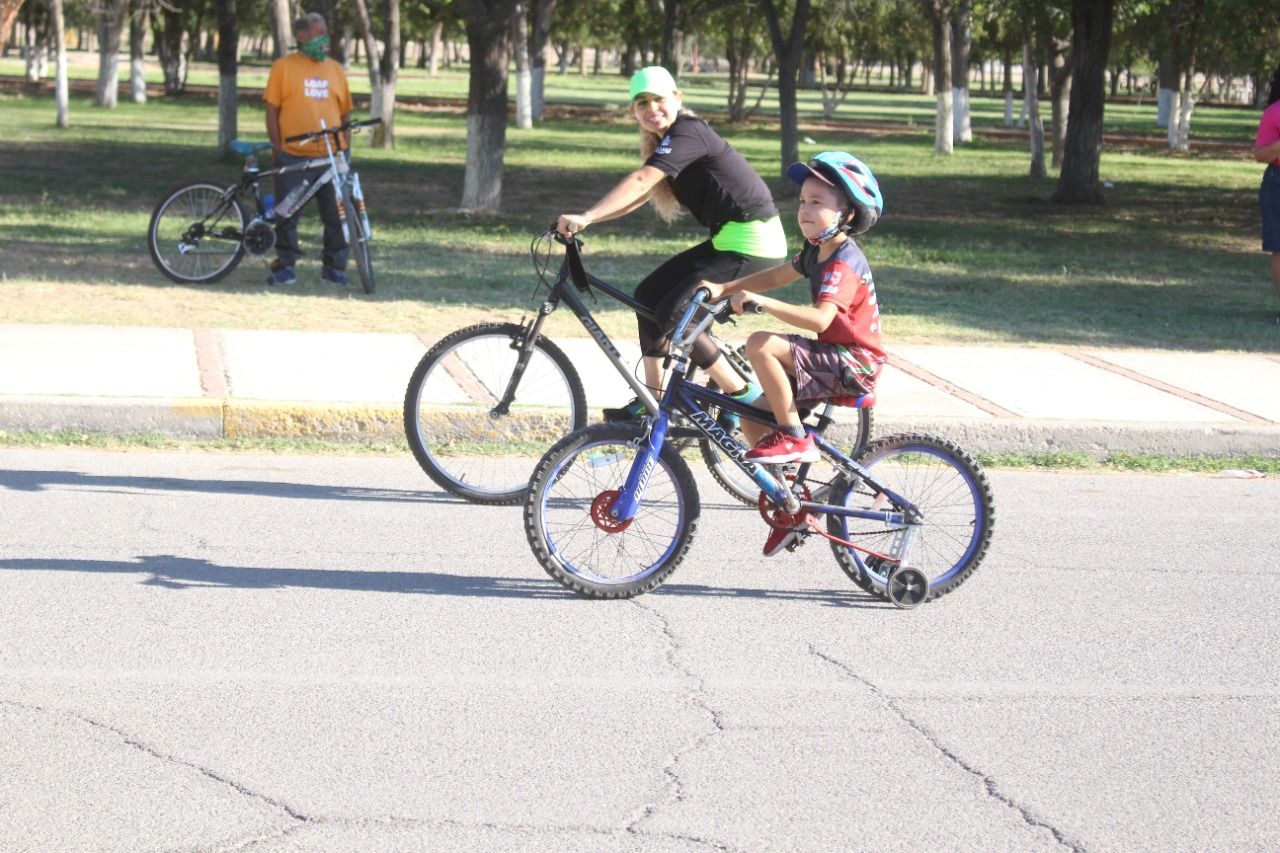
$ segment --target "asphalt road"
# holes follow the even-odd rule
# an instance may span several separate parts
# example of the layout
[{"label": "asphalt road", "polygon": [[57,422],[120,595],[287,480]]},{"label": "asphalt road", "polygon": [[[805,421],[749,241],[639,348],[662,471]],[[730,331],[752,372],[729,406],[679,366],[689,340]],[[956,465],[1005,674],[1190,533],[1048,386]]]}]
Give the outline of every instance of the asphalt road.
[{"label": "asphalt road", "polygon": [[943,600],[906,613],[864,595],[845,579],[822,542],[770,560],[759,556],[765,526],[703,479],[704,520],[686,562],[658,592],[627,602],[593,602],[570,596],[541,572],[524,540],[519,509],[470,507],[440,493],[408,459],[0,450],[0,850],[654,850],[1273,850],[1280,846],[1280,624],[1271,592],[1280,538],[1280,483],[1206,478],[994,472],[998,518],[991,554],[971,581]]}]

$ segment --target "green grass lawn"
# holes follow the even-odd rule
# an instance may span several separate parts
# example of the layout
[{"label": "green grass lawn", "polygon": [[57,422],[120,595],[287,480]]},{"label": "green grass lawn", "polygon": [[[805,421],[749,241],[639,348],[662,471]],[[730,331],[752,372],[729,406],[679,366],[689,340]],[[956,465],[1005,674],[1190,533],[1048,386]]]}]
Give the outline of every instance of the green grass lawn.
[{"label": "green grass lawn", "polygon": [[[216,108],[208,97],[161,98],[102,111],[83,96],[72,97],[70,130],[53,128],[53,98],[44,94],[0,94],[0,322],[332,329],[441,333],[484,317],[518,317],[533,286],[528,245],[561,211],[581,211],[637,163],[635,125],[622,113],[621,79],[550,77],[548,102],[597,105],[595,110],[556,114],[533,130],[508,129],[502,214],[469,218],[458,213],[464,172],[466,119],[457,109],[404,109],[397,113],[397,148],[388,152],[357,145],[356,160],[370,200],[380,290],[373,297],[341,294],[318,281],[319,219],[309,213],[299,231],[306,250],[297,285],[281,292],[264,288],[265,265],[252,257],[221,284],[199,287],[173,285],[153,268],[144,243],[151,209],[170,186],[198,178],[234,179],[238,166],[215,161]],[[1030,182],[1025,140],[983,136],[946,159],[932,154],[931,98],[864,93],[849,97],[836,124],[818,122],[819,109],[802,116],[802,156],[833,146],[853,150],[873,165],[886,193],[886,217],[860,241],[876,273],[889,343],[1016,343],[1280,351],[1266,258],[1258,249],[1257,166],[1245,155],[1219,149],[1180,156],[1139,144],[1109,147],[1101,161],[1108,202],[1103,208],[1062,208],[1049,202],[1055,181]],[[670,228],[645,211],[595,227],[585,233],[588,267],[604,278],[630,285],[668,256],[704,237],[688,217]],[[794,244],[794,189],[778,178],[778,128],[767,117],[742,128],[717,126],[771,183]],[[1247,110],[1198,110],[1196,128],[1224,139],[1250,138],[1257,116]],[[411,68],[401,93],[464,95],[465,75],[455,69],[432,80]],[[714,82],[686,84],[694,106],[714,113],[724,101]],[[264,139],[262,109],[248,101],[240,109],[241,137]],[[602,322],[611,333],[634,334],[630,315],[601,302]],[[1116,128],[1147,123],[1138,104],[1107,108]],[[999,125],[1004,106],[998,99],[979,99],[975,121]],[[552,332],[569,333],[570,321],[558,316]],[[800,286],[782,295],[804,300]],[[770,321],[753,317],[744,330]],[[21,71],[8,61],[0,73]]]},{"label": "green grass lawn", "polygon": [[[887,92],[887,80],[872,76],[873,88],[856,89],[841,101],[834,114],[835,120],[928,127],[933,124],[936,102],[934,96],[917,92]],[[616,73],[582,76],[574,65],[562,76],[551,66],[546,81],[546,98],[550,103],[612,105],[620,111],[626,107],[626,82]],[[1258,112],[1249,108],[1203,105],[1192,114],[1193,141],[1250,145],[1257,125]],[[468,87],[467,67],[440,68],[434,78],[411,64],[398,73],[398,96],[466,99]],[[1121,98],[1107,106],[1104,132],[1162,139],[1166,131],[1156,126],[1156,104],[1153,97]],[[711,115],[727,113],[727,74],[686,74],[681,81],[687,104],[694,109]],[[971,92],[972,123],[976,129],[1004,128],[1004,98],[1001,92],[983,92],[975,85]],[[237,81],[242,90],[261,90],[265,85],[270,62],[242,56]],[[98,61],[97,53],[70,52],[68,76],[80,80],[96,80]],[[817,90],[799,90],[798,108],[802,121],[822,119],[822,96]],[[191,86],[218,86],[216,65],[194,61],[187,76]],[[353,93],[368,95],[369,83],[365,65],[352,65],[348,74]],[[778,106],[776,86],[768,86],[757,113],[763,119],[776,119]],[[22,59],[0,60],[0,75],[20,75],[25,71]],[[149,84],[160,85],[164,79],[158,64],[148,60],[144,74]],[[762,76],[753,80],[748,105],[754,105],[759,91],[768,81]],[[128,60],[122,53],[121,80],[128,80]],[[1050,119],[1049,103],[1040,105],[1046,126]],[[1015,118],[1020,104],[1014,103]]]}]

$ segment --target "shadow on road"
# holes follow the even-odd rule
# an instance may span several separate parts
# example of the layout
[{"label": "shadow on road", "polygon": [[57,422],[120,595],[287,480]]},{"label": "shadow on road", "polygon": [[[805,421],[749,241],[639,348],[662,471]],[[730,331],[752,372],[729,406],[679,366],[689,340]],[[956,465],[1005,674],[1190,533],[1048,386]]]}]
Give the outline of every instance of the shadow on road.
[{"label": "shadow on road", "polygon": [[444,503],[460,503],[459,499],[440,491],[402,490],[247,480],[227,480],[117,475],[93,475],[70,471],[0,470],[0,489],[33,492],[64,486],[121,494],[140,491],[182,491],[198,493],[222,493],[315,500],[336,500]]},{"label": "shadow on road", "polygon": [[[0,571],[52,571],[149,575],[142,584],[177,590],[210,588],[275,589],[290,588],[504,598],[549,598],[588,601],[548,579],[460,575],[440,572],[350,571],[319,569],[277,569],[223,566],[204,560],[165,555],[145,555],[129,561],[94,560],[16,559],[0,560]],[[708,586],[696,584],[667,583],[650,594],[656,596],[692,596],[810,602],[839,607],[884,608],[890,605],[857,590],[776,589]]]}]

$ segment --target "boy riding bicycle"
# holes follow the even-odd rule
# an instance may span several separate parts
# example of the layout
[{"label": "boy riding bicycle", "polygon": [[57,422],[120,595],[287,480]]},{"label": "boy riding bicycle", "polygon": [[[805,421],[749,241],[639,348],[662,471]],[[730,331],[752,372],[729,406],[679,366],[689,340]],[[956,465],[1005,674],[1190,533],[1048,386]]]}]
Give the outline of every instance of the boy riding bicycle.
[{"label": "boy riding bicycle", "polygon": [[[863,233],[875,224],[883,209],[883,198],[874,175],[866,165],[849,153],[836,151],[820,153],[807,163],[793,163],[786,174],[800,186],[798,222],[807,243],[790,262],[723,284],[702,282],[713,300],[729,295],[734,312],[742,313],[745,303],[757,303],[767,313],[793,326],[816,334],[817,339],[793,334],[754,332],[746,342],[747,355],[764,392],[756,406],[768,402],[779,428],[766,436],[761,426],[743,420],[743,433],[755,445],[746,458],[766,464],[818,462],[818,449],[802,424],[799,405],[834,398],[854,398],[872,392],[886,358],[882,343],[880,317],[870,266],[850,235]],[[787,285],[801,277],[809,278],[812,306],[802,306],[755,295]],[[765,556],[772,556],[796,540],[796,532],[774,528],[765,546]]]}]

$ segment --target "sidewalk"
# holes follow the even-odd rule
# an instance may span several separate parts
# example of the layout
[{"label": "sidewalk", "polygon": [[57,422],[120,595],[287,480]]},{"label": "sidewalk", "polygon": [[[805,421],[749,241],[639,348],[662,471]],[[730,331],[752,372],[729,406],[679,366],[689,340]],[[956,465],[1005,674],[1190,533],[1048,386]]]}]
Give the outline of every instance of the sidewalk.
[{"label": "sidewalk", "polygon": [[[431,342],[408,334],[0,325],[0,429],[8,432],[70,430],[125,435],[153,432],[183,438],[301,436],[331,439],[396,439],[403,436],[402,405],[408,378]],[[980,452],[1071,450],[1098,453],[1118,451],[1182,454],[1280,454],[1280,355],[1001,347],[896,346],[877,392],[876,435],[911,429],[938,432]],[[632,395],[590,339],[559,339],[582,375],[594,421],[601,406],[619,404]],[[638,360],[637,347],[619,341],[625,362]]]}]

